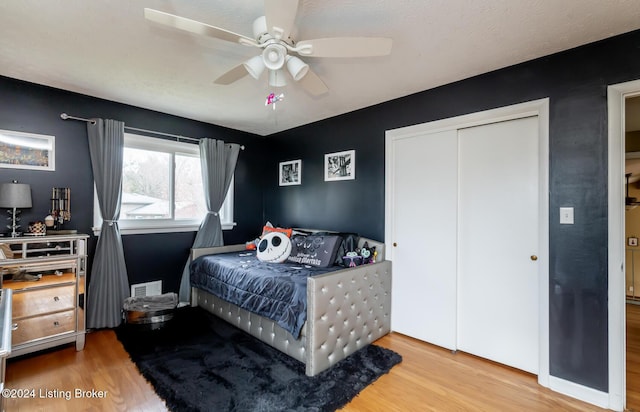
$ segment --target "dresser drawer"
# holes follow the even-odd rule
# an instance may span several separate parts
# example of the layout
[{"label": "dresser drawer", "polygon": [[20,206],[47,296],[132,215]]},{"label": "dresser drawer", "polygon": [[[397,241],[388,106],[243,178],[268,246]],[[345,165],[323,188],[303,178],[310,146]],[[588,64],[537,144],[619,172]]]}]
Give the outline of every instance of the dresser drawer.
[{"label": "dresser drawer", "polygon": [[75,285],[69,285],[43,289],[16,291],[13,296],[12,314],[14,319],[18,319],[27,316],[35,316],[43,314],[71,309],[75,307],[76,298],[75,291]]},{"label": "dresser drawer", "polygon": [[33,340],[63,333],[75,331],[75,310],[70,310],[63,312],[23,319],[13,320],[12,345],[21,344]]}]

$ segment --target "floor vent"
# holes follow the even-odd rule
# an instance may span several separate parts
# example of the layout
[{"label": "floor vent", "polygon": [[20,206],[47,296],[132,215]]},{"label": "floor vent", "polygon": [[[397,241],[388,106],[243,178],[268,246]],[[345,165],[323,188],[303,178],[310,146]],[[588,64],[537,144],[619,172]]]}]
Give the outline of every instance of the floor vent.
[{"label": "floor vent", "polygon": [[155,281],[131,285],[131,297],[151,296],[160,295],[162,294],[162,280],[157,280],[159,281]]}]

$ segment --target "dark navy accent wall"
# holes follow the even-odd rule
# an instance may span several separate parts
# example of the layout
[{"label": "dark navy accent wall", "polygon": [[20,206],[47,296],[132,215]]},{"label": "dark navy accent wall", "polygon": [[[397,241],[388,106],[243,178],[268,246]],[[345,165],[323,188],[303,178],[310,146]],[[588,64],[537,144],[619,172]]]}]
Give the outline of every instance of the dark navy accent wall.
[{"label": "dark navy accent wall", "polygon": [[[317,228],[347,232],[357,232],[364,236],[383,240],[384,217],[384,128],[373,126],[370,118],[362,112],[336,118],[268,137],[276,154],[272,156],[274,163],[266,169],[265,200],[265,218],[276,224],[287,226]],[[352,149],[356,150],[356,180],[324,182],[324,154]],[[278,161],[302,159],[302,185],[278,186]]]},{"label": "dark navy accent wall", "polygon": [[[322,121],[269,136],[275,151],[267,170],[269,174],[265,192],[265,217],[283,225],[312,226],[354,232],[380,240],[384,240],[384,137],[387,130],[514,104],[546,97],[550,97],[550,309],[550,375],[608,392],[607,301],[607,105],[606,86],[640,78],[640,30],[625,35],[500,70]],[[357,161],[355,181],[323,182],[323,154],[355,148]],[[277,162],[302,158],[302,186],[277,186]],[[559,225],[559,206],[573,206],[575,210],[575,225]],[[420,176],[415,176],[416,190],[420,190]],[[416,253],[420,253],[420,245],[416,245]],[[379,87],[385,87],[383,78]]]},{"label": "dark navy accent wall", "polygon": [[[99,117],[124,121],[127,126],[198,138],[209,137],[245,145],[246,149],[240,152],[235,178],[235,195],[234,208],[237,225],[233,230],[224,231],[225,243],[242,243],[255,237],[262,226],[263,197],[261,175],[261,165],[266,144],[265,139],[256,135],[65,91],[24,82],[0,76],[0,129],[51,135],[55,136],[56,169],[52,172],[0,168],[0,182],[8,182],[15,179],[32,186],[33,208],[23,210],[22,229],[30,221],[43,218],[48,214],[51,187],[71,187],[71,220],[65,227],[76,229],[81,233],[91,234],[89,247],[90,255],[95,247],[96,238],[91,231],[93,220],[93,179],[90,162],[85,122],[60,119],[61,112],[84,118]],[[123,243],[130,284],[162,279],[165,292],[178,290],[181,272],[195,236],[195,232],[140,235],[123,235]]]}]

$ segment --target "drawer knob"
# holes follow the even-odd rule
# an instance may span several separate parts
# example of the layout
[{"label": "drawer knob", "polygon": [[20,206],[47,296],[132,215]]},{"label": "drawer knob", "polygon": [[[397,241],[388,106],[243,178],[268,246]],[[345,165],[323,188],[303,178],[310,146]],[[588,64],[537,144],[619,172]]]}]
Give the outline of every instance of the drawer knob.
[{"label": "drawer knob", "polygon": [[60,300],[58,296],[56,296],[52,299],[57,302],[58,301]]},{"label": "drawer knob", "polygon": [[56,327],[60,325],[58,321],[54,321],[53,323],[54,327],[55,325]]},{"label": "drawer knob", "polygon": [[15,323],[13,324],[12,325],[12,330],[14,331],[18,329],[18,325],[19,324]]}]

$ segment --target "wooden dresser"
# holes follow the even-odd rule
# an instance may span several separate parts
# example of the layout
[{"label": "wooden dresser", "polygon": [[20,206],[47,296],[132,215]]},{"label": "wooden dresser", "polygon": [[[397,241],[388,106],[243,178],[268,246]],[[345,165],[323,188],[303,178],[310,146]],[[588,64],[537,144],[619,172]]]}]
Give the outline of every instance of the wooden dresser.
[{"label": "wooden dresser", "polygon": [[13,290],[12,317],[12,344],[10,357],[17,356],[67,343],[75,342],[77,350],[83,350],[85,339],[85,292],[87,235],[57,235],[51,236],[0,238],[0,248],[6,258],[0,260],[0,268],[2,275],[2,288]]}]

